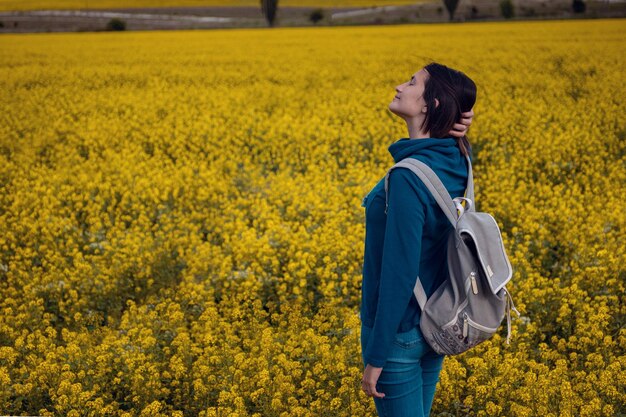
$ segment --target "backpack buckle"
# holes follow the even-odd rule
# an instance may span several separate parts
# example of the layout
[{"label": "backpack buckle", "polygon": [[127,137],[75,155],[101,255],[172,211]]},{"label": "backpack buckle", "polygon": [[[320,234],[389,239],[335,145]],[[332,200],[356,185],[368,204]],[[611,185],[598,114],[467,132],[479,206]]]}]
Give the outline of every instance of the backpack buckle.
[{"label": "backpack buckle", "polygon": [[[462,216],[465,211],[469,211],[472,205],[472,200],[468,198],[464,197],[457,197],[453,199],[454,204],[457,209],[459,218]],[[463,200],[467,203],[467,208],[462,205]]]}]

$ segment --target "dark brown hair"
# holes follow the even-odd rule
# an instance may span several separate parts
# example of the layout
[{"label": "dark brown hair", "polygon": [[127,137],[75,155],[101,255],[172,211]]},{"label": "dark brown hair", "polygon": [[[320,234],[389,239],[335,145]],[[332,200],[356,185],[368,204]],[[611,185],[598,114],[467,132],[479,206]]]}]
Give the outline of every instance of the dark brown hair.
[{"label": "dark brown hair", "polygon": [[[476,101],[476,85],[470,78],[463,73],[436,62],[432,62],[424,67],[429,76],[425,82],[425,88],[423,96],[427,106],[428,111],[422,125],[422,130],[429,132],[432,138],[447,138],[452,137],[449,133],[455,123],[460,121],[461,113],[471,110]],[[460,138],[454,137],[463,155],[469,155],[472,149],[466,134]],[[435,97],[439,101],[439,105],[435,107]]]}]

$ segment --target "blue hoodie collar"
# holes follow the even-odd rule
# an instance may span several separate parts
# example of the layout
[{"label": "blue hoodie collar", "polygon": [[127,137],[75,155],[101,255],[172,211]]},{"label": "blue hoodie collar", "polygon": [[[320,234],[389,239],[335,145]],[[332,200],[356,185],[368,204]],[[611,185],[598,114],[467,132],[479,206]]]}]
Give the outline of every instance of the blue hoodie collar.
[{"label": "blue hoodie collar", "polygon": [[389,146],[388,149],[395,162],[397,162],[409,156],[420,152],[426,149],[451,156],[458,153],[459,149],[455,139],[453,138],[422,138],[418,139],[402,138]]}]

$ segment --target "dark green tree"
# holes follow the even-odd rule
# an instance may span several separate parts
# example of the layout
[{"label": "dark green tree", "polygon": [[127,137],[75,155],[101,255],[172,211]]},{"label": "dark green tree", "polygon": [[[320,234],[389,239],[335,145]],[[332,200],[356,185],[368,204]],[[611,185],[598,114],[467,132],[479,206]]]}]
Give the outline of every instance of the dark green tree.
[{"label": "dark green tree", "polygon": [[573,0],[572,7],[574,13],[584,13],[586,9],[586,5],[584,1],[582,0]]},{"label": "dark green tree", "polygon": [[322,9],[320,8],[319,8],[312,11],[309,16],[309,20],[315,24],[324,18],[324,13]]},{"label": "dark green tree", "polygon": [[107,24],[105,29],[108,31],[124,31],[126,28],[126,23],[124,20],[116,18],[111,18]]},{"label": "dark green tree", "polygon": [[501,13],[504,18],[509,19],[515,16],[514,6],[511,0],[501,0],[500,5]]},{"label": "dark green tree", "polygon": [[270,27],[274,26],[274,21],[276,16],[278,4],[278,0],[261,0],[261,5],[262,11]]},{"label": "dark green tree", "polygon": [[456,9],[459,2],[459,0],[443,0],[445,6],[448,11],[449,15],[449,20],[452,21],[453,19],[454,13]]}]

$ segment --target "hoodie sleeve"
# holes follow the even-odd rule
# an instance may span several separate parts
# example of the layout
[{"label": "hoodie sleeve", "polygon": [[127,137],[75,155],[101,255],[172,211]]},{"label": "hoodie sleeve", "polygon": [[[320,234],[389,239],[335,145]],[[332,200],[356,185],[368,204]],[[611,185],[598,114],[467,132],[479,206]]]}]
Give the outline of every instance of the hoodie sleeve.
[{"label": "hoodie sleeve", "polygon": [[394,168],[389,175],[388,204],[379,289],[379,295],[373,328],[364,353],[365,362],[375,367],[383,367],[386,361],[401,320],[410,301],[419,271],[422,235],[425,218],[428,190],[415,174],[406,168]]}]

